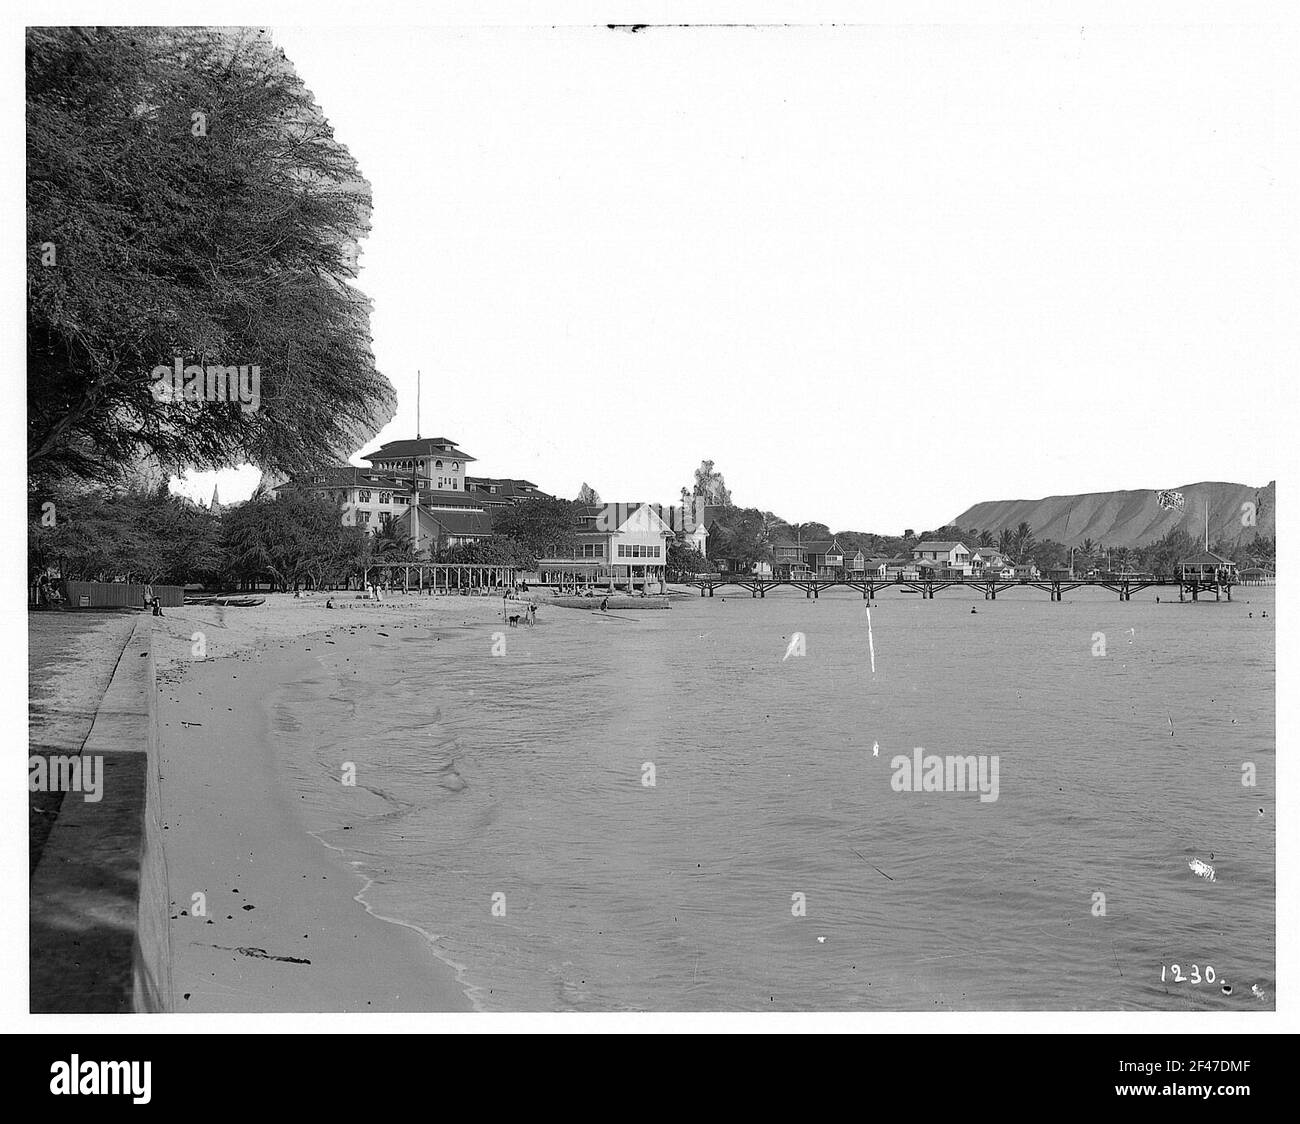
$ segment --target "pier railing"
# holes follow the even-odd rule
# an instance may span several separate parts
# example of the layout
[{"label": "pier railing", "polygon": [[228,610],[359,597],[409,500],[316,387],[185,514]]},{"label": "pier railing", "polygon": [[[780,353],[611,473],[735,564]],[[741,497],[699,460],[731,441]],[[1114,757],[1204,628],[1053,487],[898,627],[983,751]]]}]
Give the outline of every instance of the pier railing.
[{"label": "pier railing", "polygon": [[749,591],[754,598],[765,598],[768,591],[785,587],[802,590],[807,598],[817,598],[822,590],[844,588],[860,592],[865,600],[873,599],[877,592],[895,586],[931,600],[937,592],[951,588],[979,591],[986,600],[996,600],[999,593],[1026,587],[1047,592],[1053,601],[1061,601],[1064,594],[1080,588],[1101,588],[1116,593],[1121,602],[1131,600],[1133,594],[1152,587],[1177,587],[1180,600],[1198,601],[1202,593],[1213,593],[1216,601],[1225,596],[1231,602],[1233,585],[1241,584],[1232,576],[1217,578],[1157,576],[1092,578],[1049,577],[997,578],[963,575],[948,577],[871,577],[776,578],[719,574],[678,581],[676,584],[699,588],[702,596],[714,596],[715,590],[730,587]]}]

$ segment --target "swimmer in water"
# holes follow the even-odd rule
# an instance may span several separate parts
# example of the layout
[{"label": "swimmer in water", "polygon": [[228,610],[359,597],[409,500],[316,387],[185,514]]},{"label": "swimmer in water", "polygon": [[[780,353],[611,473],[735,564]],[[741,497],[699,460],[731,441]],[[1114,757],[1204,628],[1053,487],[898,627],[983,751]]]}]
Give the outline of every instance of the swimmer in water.
[{"label": "swimmer in water", "polygon": [[972,615],[973,614],[977,613],[976,609],[973,605],[970,611]]}]

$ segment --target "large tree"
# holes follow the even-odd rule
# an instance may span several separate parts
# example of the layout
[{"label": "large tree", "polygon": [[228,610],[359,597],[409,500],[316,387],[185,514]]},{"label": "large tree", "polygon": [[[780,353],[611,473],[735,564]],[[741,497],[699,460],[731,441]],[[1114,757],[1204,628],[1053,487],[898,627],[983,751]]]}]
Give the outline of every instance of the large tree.
[{"label": "large tree", "polygon": [[672,575],[704,573],[713,573],[717,571],[716,565],[700,553],[698,549],[676,540],[672,540],[668,543],[666,555],[666,570]]},{"label": "large tree", "polygon": [[537,496],[499,510],[493,517],[493,532],[497,536],[514,540],[529,554],[536,557],[551,557],[558,551],[569,549],[576,543],[577,509],[573,502],[557,498]]},{"label": "large tree", "polygon": [[345,579],[370,561],[366,533],[361,528],[341,526],[336,506],[315,496],[288,490],[274,500],[249,501],[222,516],[222,542],[228,573],[247,582],[269,577],[277,588],[285,590],[307,584],[317,587]]},{"label": "large tree", "polygon": [[[370,348],[368,300],[349,284],[356,273],[356,249],[369,227],[370,189],[287,60],[263,33],[217,28],[31,28],[27,32],[28,470],[34,489],[64,476],[103,478],[144,459],[170,472],[251,462],[263,468],[294,472],[340,459],[376,432],[393,415],[393,388],[376,370]],[[153,371],[178,361],[184,366],[242,367],[260,372],[256,409],[223,400],[161,401]]]},{"label": "large tree", "polygon": [[515,540],[494,535],[483,539],[447,547],[438,553],[437,561],[441,563],[505,566],[532,571],[536,566],[536,558]]},{"label": "large tree", "polygon": [[731,507],[719,515],[709,529],[707,552],[710,558],[727,559],[740,569],[749,570],[757,563],[773,561],[772,536],[774,527],[769,514],[755,509],[744,509]]},{"label": "large tree", "polygon": [[29,514],[29,565],[34,574],[51,568],[63,577],[78,580],[130,580],[174,584],[214,580],[223,565],[219,549],[220,518],[186,500],[169,494],[165,485],[156,490],[113,493],[97,487],[65,488],[34,505]]},{"label": "large tree", "polygon": [[703,460],[695,471],[692,495],[703,498],[707,506],[730,506],[732,502],[731,495],[725,484],[722,474],[715,470],[713,459]]}]

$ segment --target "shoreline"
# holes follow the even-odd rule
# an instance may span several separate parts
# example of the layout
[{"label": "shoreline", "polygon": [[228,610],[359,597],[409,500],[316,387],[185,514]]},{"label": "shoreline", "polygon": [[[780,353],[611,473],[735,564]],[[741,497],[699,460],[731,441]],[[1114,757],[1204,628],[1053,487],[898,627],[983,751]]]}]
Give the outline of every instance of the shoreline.
[{"label": "shoreline", "polygon": [[[159,700],[162,724],[162,791],[177,1011],[398,1011],[467,1012],[479,1009],[464,968],[439,949],[439,936],[413,923],[377,912],[366,897],[376,880],[348,850],[327,838],[357,822],[308,822],[321,814],[288,774],[291,763],[276,728],[276,705],[296,684],[328,673],[324,644],[345,662],[363,653],[374,634],[499,620],[500,606],[493,598],[409,598],[382,603],[342,601],[330,612],[321,601],[281,597],[258,608],[223,610],[199,606],[203,619],[175,609],[160,632]],[[206,659],[186,659],[193,623],[205,623]],[[388,809],[367,795],[360,820]]]}]

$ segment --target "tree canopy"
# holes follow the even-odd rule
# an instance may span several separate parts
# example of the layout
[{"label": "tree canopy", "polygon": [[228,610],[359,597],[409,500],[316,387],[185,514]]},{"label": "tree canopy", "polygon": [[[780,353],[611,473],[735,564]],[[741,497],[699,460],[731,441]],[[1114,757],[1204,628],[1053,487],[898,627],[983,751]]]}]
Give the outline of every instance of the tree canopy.
[{"label": "tree canopy", "polygon": [[[284,56],[263,33],[217,28],[37,28],[27,32],[28,470],[34,486],[69,476],[103,478],[143,458],[170,472],[250,462],[266,469],[295,472],[340,459],[374,434],[394,414],[393,388],[376,369],[370,349],[369,301],[349,284],[356,273],[356,247],[369,229],[370,188]],[[162,401],[155,393],[154,368],[185,365],[259,368],[258,408],[227,401]]]},{"label": "tree canopy", "polygon": [[175,584],[215,580],[225,565],[220,548],[220,524],[208,512],[180,498],[168,494],[165,486],[152,492],[126,492],[113,494],[99,488],[62,489],[29,513],[29,565],[33,573],[51,568],[65,578],[90,581],[122,579]]},{"label": "tree canopy", "polygon": [[285,590],[307,584],[315,586],[342,581],[373,560],[365,532],[361,528],[342,526],[335,506],[313,495],[287,490],[274,500],[251,501],[233,508],[222,516],[222,546],[228,575],[252,582],[268,576],[276,587]]},{"label": "tree canopy", "polygon": [[727,488],[722,474],[715,470],[713,459],[705,459],[694,472],[694,485],[691,495],[703,498],[707,506],[730,506],[732,502],[730,492]]},{"label": "tree canopy", "polygon": [[577,511],[575,502],[551,497],[536,496],[501,509],[493,517],[493,529],[496,536],[513,540],[531,555],[538,557],[552,556],[557,552],[571,548],[576,541]]}]

